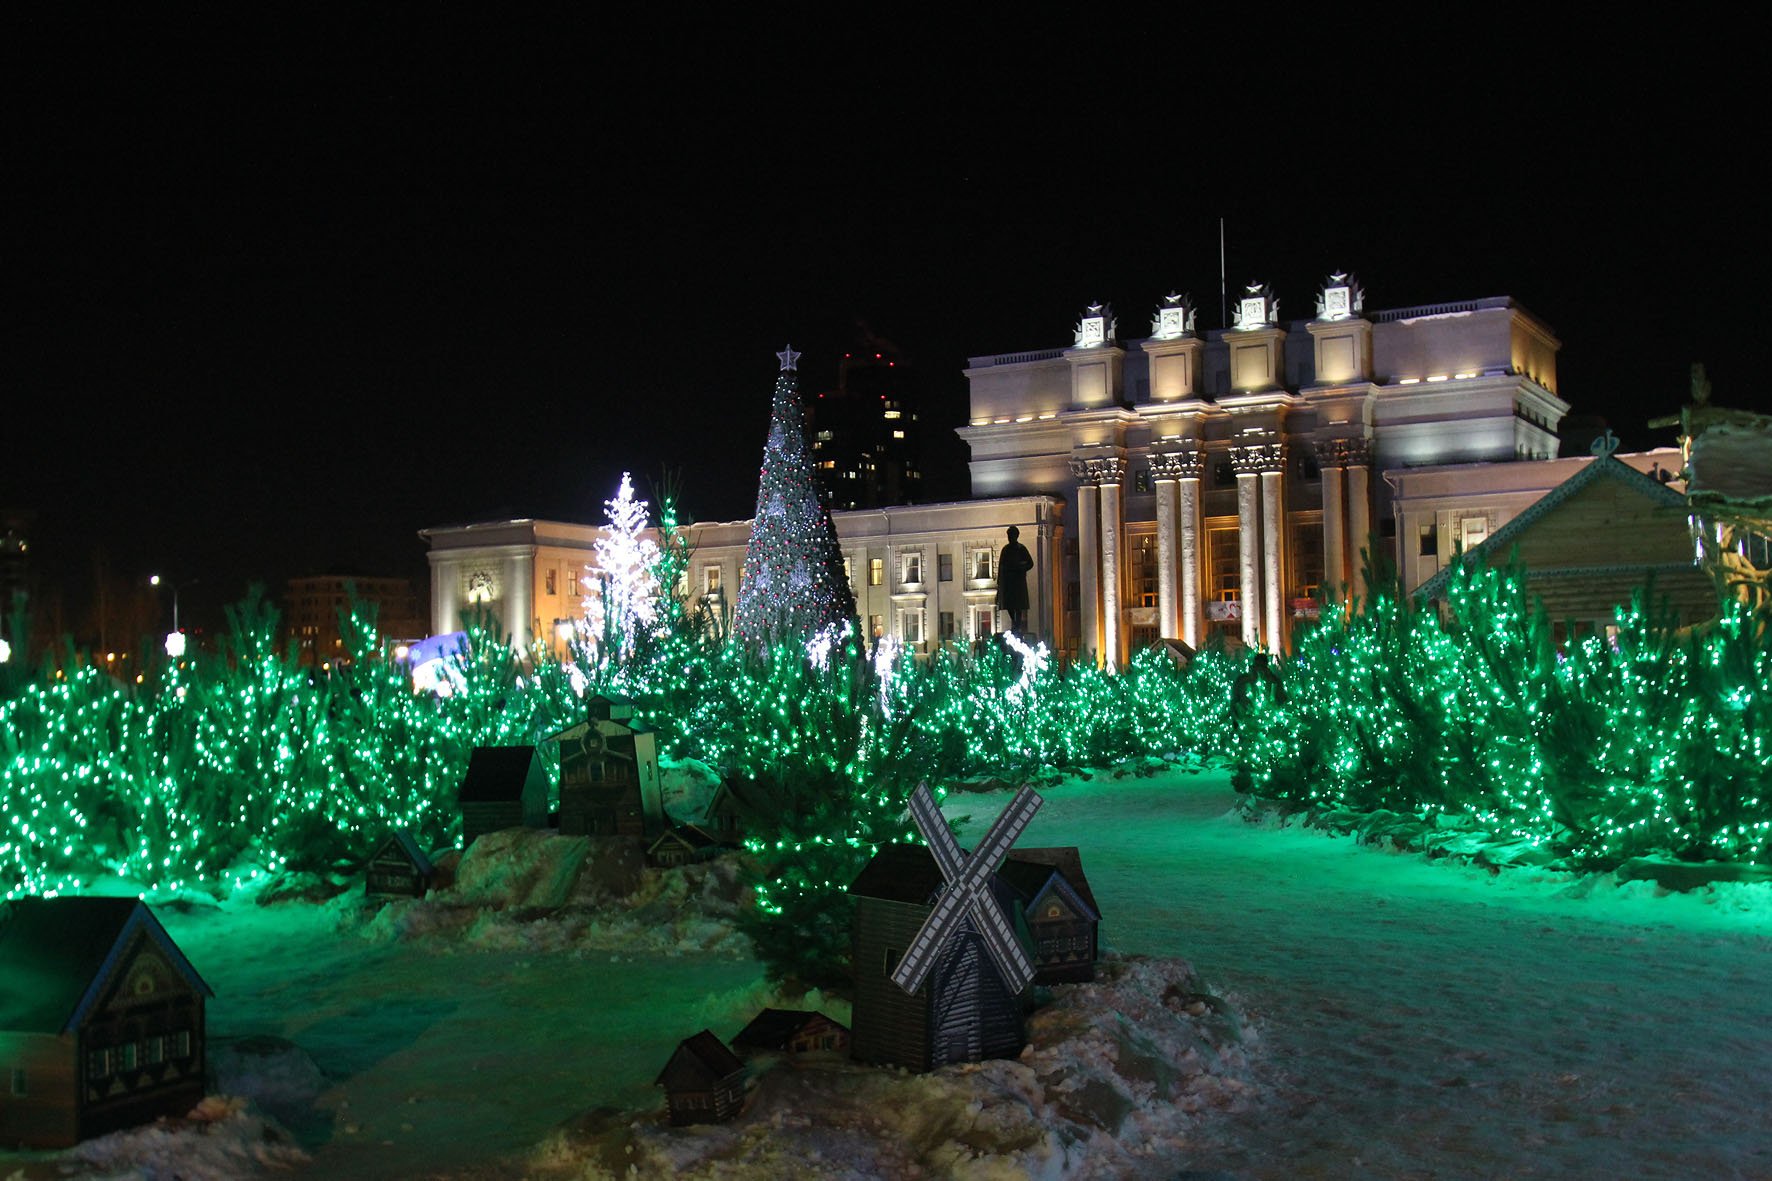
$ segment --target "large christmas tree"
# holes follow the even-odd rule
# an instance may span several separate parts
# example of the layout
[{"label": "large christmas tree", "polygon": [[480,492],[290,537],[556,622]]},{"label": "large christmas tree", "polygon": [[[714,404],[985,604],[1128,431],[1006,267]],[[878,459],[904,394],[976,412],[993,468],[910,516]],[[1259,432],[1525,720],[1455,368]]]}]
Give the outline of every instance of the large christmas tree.
[{"label": "large christmas tree", "polygon": [[796,369],[799,354],[789,347],[777,355],[782,367],[774,391],[770,428],[760,475],[759,495],[747,550],[733,630],[741,642],[759,652],[784,641],[800,644],[827,628],[847,624],[855,618],[855,603],[830,515],[820,497],[806,440]]}]

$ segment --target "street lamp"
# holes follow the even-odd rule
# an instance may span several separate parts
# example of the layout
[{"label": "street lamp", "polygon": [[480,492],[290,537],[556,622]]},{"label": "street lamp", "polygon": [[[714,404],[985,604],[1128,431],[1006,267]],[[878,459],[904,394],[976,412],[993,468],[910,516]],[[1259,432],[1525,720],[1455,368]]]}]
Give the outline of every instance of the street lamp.
[{"label": "street lamp", "polygon": [[[166,649],[168,656],[176,659],[183,656],[185,649],[185,640],[179,625],[179,590],[196,584],[197,580],[193,579],[179,584],[164,583],[171,587],[173,598],[173,622],[172,631],[166,636]],[[153,588],[163,586],[163,578],[157,573],[150,576],[149,583]]]}]

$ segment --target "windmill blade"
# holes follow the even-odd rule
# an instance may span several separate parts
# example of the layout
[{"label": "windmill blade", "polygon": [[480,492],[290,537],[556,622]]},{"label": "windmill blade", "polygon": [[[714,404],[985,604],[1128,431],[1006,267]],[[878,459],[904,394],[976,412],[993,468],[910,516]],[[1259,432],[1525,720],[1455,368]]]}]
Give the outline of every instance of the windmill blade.
[{"label": "windmill blade", "polygon": [[1023,787],[993,824],[984,838],[967,860],[963,875],[955,886],[976,893],[995,870],[1043,802],[1042,798],[1029,787]]},{"label": "windmill blade", "polygon": [[979,930],[986,948],[1010,992],[1019,994],[1034,977],[1035,969],[1025,950],[992,893],[988,890],[976,899],[970,913]]},{"label": "windmill blade", "polygon": [[951,883],[957,881],[961,875],[965,861],[965,856],[954,839],[932,795],[924,784],[919,784],[910,797],[909,810],[919,830],[924,837],[945,881]]},{"label": "windmill blade", "polygon": [[905,993],[914,994],[932,969],[942,945],[972,900],[958,886],[951,886],[940,895],[890,977]]}]

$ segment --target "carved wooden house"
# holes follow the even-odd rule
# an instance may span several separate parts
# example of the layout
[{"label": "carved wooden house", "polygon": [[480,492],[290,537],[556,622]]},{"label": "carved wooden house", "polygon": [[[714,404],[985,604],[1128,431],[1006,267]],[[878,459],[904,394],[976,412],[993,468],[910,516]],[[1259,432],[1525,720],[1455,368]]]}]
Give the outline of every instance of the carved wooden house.
[{"label": "carved wooden house", "polygon": [[396,829],[369,859],[366,875],[366,895],[387,897],[422,897],[432,887],[436,874],[435,866],[419,847],[411,829]]},{"label": "carved wooden house", "polygon": [[[991,963],[980,934],[970,922],[945,946],[923,986],[908,995],[891,977],[926,921],[945,880],[928,848],[922,846],[892,845],[881,848],[848,889],[855,898],[853,961],[856,980],[851,1041],[852,1055],[859,1061],[925,1071],[955,1062],[1017,1056],[1025,1043],[1022,988],[1010,986]],[[994,874],[987,884],[988,895],[1023,940],[1027,937],[1018,894]]]},{"label": "carved wooden house", "polygon": [[1013,848],[998,873],[1019,895],[1034,947],[1035,983],[1045,984],[1093,981],[1099,953],[1099,912],[1075,846],[1048,848]]},{"label": "carved wooden house", "polygon": [[732,1041],[732,1048],[740,1054],[763,1053],[780,1053],[793,1054],[827,1051],[846,1053],[850,1045],[850,1030],[820,1012],[764,1008]]},{"label": "carved wooden house", "polygon": [[746,1069],[743,1062],[711,1032],[706,1029],[681,1042],[654,1083],[665,1089],[672,1125],[727,1121],[742,1109]]},{"label": "carved wooden house", "polygon": [[547,828],[548,777],[534,746],[475,747],[458,796],[462,819],[462,846],[465,851],[479,835],[514,827]]},{"label": "carved wooden house", "polygon": [[186,1114],[205,1093],[205,1001],[212,993],[146,906],[135,899],[66,897],[0,904],[0,1146],[54,1148],[160,1117]]},{"label": "carved wooden house", "polygon": [[647,846],[645,856],[647,863],[662,868],[678,868],[696,861],[705,860],[719,852],[720,846],[711,836],[697,826],[688,824],[670,826]]},{"label": "carved wooden house", "polygon": [[560,742],[561,762],[560,799],[560,829],[566,835],[616,835],[646,838],[658,836],[666,827],[658,765],[656,735],[634,719],[632,701],[598,695],[587,698],[588,719],[551,737]]},{"label": "carved wooden house", "polygon": [[723,844],[737,846],[742,844],[748,827],[748,818],[755,814],[756,808],[752,798],[752,792],[745,782],[726,777],[721,782],[708,802],[701,828]]}]

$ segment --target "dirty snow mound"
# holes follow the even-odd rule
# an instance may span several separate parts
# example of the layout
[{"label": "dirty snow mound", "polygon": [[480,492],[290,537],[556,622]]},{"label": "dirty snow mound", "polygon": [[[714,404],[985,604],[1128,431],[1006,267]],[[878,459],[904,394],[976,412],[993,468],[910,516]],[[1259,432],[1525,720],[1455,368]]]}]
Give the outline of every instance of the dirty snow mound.
[{"label": "dirty snow mound", "polygon": [[[59,1176],[72,1181],[236,1181],[272,1175],[304,1163],[310,1159],[276,1121],[256,1111],[241,1097],[209,1096],[182,1119],[164,1120],[89,1140],[68,1151],[57,1162]],[[61,1172],[71,1166],[83,1170],[76,1173]]]},{"label": "dirty snow mound", "polygon": [[1105,961],[1094,984],[1059,986],[1029,1021],[1029,1045],[1019,1059],[960,1065],[920,1075],[856,1064],[832,1055],[808,1055],[761,1067],[743,1114],[730,1124],[671,1129],[660,1111],[638,1120],[611,1112],[594,1113],[553,1137],[525,1164],[530,1176],[749,1178],[1088,1178],[1170,1176],[1188,1160],[1190,1144],[1205,1119],[1255,1103],[1248,1058],[1253,1039],[1227,1003],[1209,994],[1182,960],[1135,958]]}]

